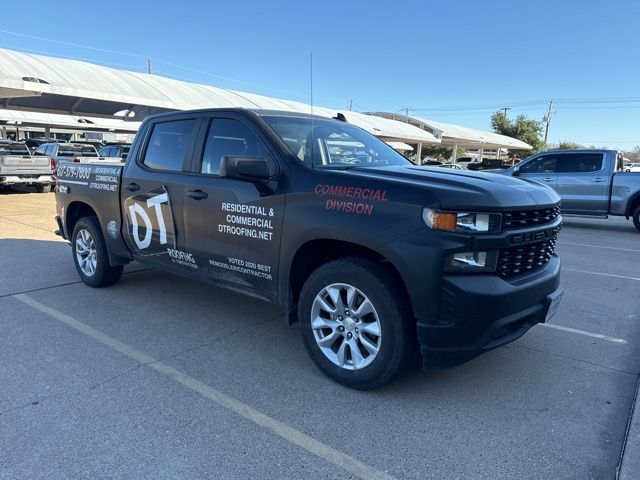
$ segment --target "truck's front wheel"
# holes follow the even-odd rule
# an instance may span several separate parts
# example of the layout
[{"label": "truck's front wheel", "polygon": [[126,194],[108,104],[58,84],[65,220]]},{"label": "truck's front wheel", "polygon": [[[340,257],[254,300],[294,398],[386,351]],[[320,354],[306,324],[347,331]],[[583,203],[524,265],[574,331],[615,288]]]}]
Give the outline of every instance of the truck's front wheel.
[{"label": "truck's front wheel", "polygon": [[87,285],[96,288],[108,286],[115,283],[120,279],[123,270],[123,266],[114,267],[110,265],[106,246],[97,217],[82,217],[75,225],[71,241],[74,263],[81,280]]},{"label": "truck's front wheel", "polygon": [[640,204],[635,210],[635,211],[633,214],[633,222],[638,231],[640,231]]},{"label": "truck's front wheel", "polygon": [[415,324],[403,292],[394,276],[387,269],[375,262],[359,258],[346,258],[327,263],[310,275],[303,287],[299,302],[299,322],[304,343],[309,355],[322,372],[334,380],[349,387],[366,390],[376,388],[392,380],[407,364],[415,350]]}]

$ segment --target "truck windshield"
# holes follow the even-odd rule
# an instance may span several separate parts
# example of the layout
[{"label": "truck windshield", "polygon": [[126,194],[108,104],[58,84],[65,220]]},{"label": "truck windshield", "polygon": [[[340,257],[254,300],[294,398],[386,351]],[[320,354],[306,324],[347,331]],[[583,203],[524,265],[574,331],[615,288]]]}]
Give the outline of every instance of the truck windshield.
[{"label": "truck windshield", "polygon": [[0,144],[0,155],[30,155],[30,151],[26,145],[18,144]]},{"label": "truck windshield", "polygon": [[288,147],[292,154],[305,164],[314,168],[350,167],[361,166],[374,167],[394,165],[406,165],[411,163],[386,144],[374,136],[355,126],[336,120],[313,119],[306,117],[261,116]]}]

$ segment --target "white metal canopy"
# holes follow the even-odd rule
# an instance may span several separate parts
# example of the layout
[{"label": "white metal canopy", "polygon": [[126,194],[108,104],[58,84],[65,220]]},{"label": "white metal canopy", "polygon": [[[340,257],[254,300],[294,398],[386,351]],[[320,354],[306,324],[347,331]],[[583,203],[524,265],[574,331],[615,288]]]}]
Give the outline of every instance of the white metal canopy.
[{"label": "white metal canopy", "polygon": [[60,128],[80,130],[107,131],[121,133],[135,133],[138,129],[141,123],[116,119],[69,115],[2,109],[0,107],[0,122],[5,123],[8,127],[15,126],[22,127],[27,126]]},{"label": "white metal canopy", "polygon": [[529,150],[533,148],[530,145],[517,139],[492,132],[484,131],[436,121],[413,116],[408,117],[403,115],[385,112],[376,112],[371,115],[405,122],[436,134],[440,137],[444,145],[455,145],[467,148],[489,149],[498,148],[507,148],[523,150]]},{"label": "white metal canopy", "polygon": [[122,110],[135,112],[134,120],[142,120],[146,115],[172,110],[184,110],[198,108],[254,108],[309,113],[327,117],[334,117],[341,112],[347,121],[385,139],[421,143],[441,143],[431,133],[407,123],[346,111],[335,110],[293,101],[279,99],[251,93],[229,90],[207,85],[186,82],[156,75],[115,69],[81,61],[34,55],[0,48],[0,108],[54,114],[95,118],[99,117],[112,118],[113,114]]}]

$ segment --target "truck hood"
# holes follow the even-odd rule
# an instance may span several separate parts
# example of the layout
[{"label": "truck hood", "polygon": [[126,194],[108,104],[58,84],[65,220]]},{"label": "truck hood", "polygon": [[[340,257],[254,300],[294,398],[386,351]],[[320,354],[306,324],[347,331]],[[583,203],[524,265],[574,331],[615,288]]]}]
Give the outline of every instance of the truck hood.
[{"label": "truck hood", "polygon": [[377,179],[389,182],[396,182],[410,188],[419,188],[432,195],[439,201],[442,208],[453,209],[467,209],[476,208],[494,210],[535,206],[550,206],[560,201],[559,195],[552,189],[537,182],[498,174],[468,171],[459,171],[434,167],[426,167],[409,165],[372,168],[364,167],[356,167],[349,170],[350,174],[372,179]]}]

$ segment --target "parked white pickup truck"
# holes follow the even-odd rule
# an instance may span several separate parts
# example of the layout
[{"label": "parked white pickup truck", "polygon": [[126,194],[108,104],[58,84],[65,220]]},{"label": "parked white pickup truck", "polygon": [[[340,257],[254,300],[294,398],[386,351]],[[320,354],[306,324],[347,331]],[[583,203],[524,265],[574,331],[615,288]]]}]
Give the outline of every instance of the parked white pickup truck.
[{"label": "parked white pickup truck", "polygon": [[49,157],[41,156],[32,156],[30,151],[26,145],[22,143],[5,140],[0,140],[0,188],[17,185],[33,185],[38,192],[50,192],[55,180],[53,176],[51,160]]}]

